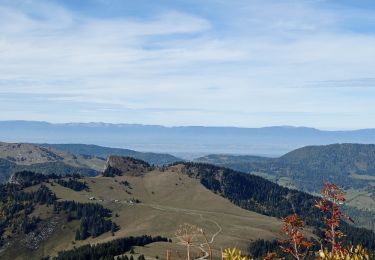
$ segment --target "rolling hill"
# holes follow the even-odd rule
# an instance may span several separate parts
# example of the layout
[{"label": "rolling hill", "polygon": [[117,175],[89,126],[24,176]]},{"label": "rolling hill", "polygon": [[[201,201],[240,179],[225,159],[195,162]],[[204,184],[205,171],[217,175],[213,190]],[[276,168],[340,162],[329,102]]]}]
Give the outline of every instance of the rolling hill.
[{"label": "rolling hill", "polygon": [[146,153],[123,149],[103,147],[92,145],[70,144],[41,144],[19,143],[8,143],[0,142],[0,183],[6,181],[9,177],[11,173],[19,171],[28,170],[46,174],[50,173],[54,173],[62,175],[69,174],[80,174],[90,176],[96,175],[104,170],[107,158],[111,155],[126,156],[130,156],[147,162],[152,165],[165,165],[182,160],[169,154]]},{"label": "rolling hill", "polygon": [[[2,227],[3,240],[0,257],[7,259],[39,259],[45,255],[56,256],[61,251],[80,247],[89,243],[99,244],[131,236],[149,235],[166,237],[172,239],[172,243],[158,242],[134,249],[136,254],[144,254],[149,259],[161,258],[169,248],[173,253],[184,250],[175,238],[175,230],[180,224],[189,223],[203,228],[213,249],[214,259],[219,258],[221,248],[236,246],[246,251],[250,243],[258,239],[272,240],[281,238],[280,230],[281,224],[280,218],[297,210],[310,226],[307,230],[309,236],[315,236],[311,233],[322,225],[318,223],[321,215],[313,206],[317,198],[305,193],[283,187],[257,176],[236,172],[232,170],[207,164],[187,163],[179,163],[166,167],[150,167],[147,163],[124,157],[113,157],[108,164],[117,174],[112,177],[85,177],[81,179],[46,179],[41,175],[35,175],[36,182],[20,190],[5,186],[1,188],[3,201],[12,196],[17,199],[35,198],[26,220],[22,208],[15,212],[9,223]],[[343,228],[348,234],[347,241],[361,242],[369,248],[375,249],[375,233],[344,224]],[[9,230],[18,226],[17,221],[33,223],[31,217],[39,219],[34,225],[27,225],[28,235],[16,228],[12,234]],[[193,249],[193,255],[205,255],[205,249],[198,243]],[[78,183],[85,183],[86,189],[79,189]],[[92,210],[98,213],[81,216]],[[91,225],[85,218],[98,224]]]},{"label": "rolling hill", "polygon": [[73,154],[85,155],[106,158],[111,155],[132,157],[138,159],[145,161],[153,165],[165,165],[173,163],[179,161],[183,160],[169,154],[165,154],[144,152],[139,152],[127,149],[105,147],[96,145],[74,144],[41,144],[42,147],[48,147],[53,148]]},{"label": "rolling hill", "polygon": [[[136,251],[154,259],[156,255],[163,256],[166,249],[177,250],[184,250],[174,238],[174,233],[178,226],[186,222],[203,227],[214,244],[214,253],[218,258],[221,247],[234,244],[246,250],[249,242],[258,238],[269,239],[279,238],[280,220],[243,209],[233,204],[228,200],[206,189],[197,178],[192,178],[183,173],[184,166],[176,165],[164,170],[155,169],[145,172],[141,175],[128,171],[120,176],[112,177],[86,177],[82,180],[89,186],[89,191],[74,191],[56,184],[46,183],[44,184],[62,200],[76,201],[82,203],[92,202],[89,198],[95,198],[94,202],[104,206],[113,212],[111,219],[121,228],[113,236],[108,232],[95,238],[90,238],[80,241],[74,239],[75,230],[79,225],[79,221],[68,222],[59,214],[53,214],[53,210],[48,210],[43,206],[37,206],[33,214],[40,216],[45,223],[56,219],[56,226],[66,226],[54,232],[35,249],[31,250],[26,246],[16,247],[7,247],[1,257],[19,259],[38,259],[45,254],[54,255],[59,251],[73,248],[89,243],[101,243],[126,236],[134,236],[146,234],[155,236],[159,234],[173,239],[173,243],[158,243],[150,245],[146,248],[137,248]],[[192,251],[196,254],[201,252],[198,247]],[[26,189],[36,189],[38,185],[35,185]],[[136,199],[141,203],[130,203]],[[122,183],[127,182],[127,187]]]},{"label": "rolling hill", "polygon": [[29,165],[45,163],[58,162],[62,162],[66,164],[71,166],[78,167],[94,169],[99,171],[103,170],[105,160],[101,158],[83,156],[77,155],[52,148],[48,148],[37,145],[26,143],[6,143],[0,142],[0,158],[5,159],[14,163],[18,165]]},{"label": "rolling hill", "polygon": [[0,142],[0,182],[5,182],[13,172],[29,170],[46,174],[53,173],[62,175],[71,174],[79,174],[91,176],[96,175],[104,169],[105,164],[105,160],[101,158],[90,156],[73,155],[73,154],[51,148],[41,147],[37,145],[20,143],[6,143]]},{"label": "rolling hill", "polygon": [[210,164],[214,164],[220,166],[224,166],[230,168],[230,164],[234,167],[237,165],[246,164],[256,162],[272,162],[273,158],[264,157],[260,156],[246,155],[240,155],[220,154],[212,154],[194,159],[193,161],[198,162]]}]

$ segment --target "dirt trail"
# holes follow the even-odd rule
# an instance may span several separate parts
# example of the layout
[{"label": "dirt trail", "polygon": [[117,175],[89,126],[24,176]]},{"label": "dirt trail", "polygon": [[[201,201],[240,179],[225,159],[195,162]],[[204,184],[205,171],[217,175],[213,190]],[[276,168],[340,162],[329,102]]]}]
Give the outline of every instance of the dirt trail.
[{"label": "dirt trail", "polygon": [[[182,212],[186,214],[193,215],[197,215],[204,221],[210,222],[214,224],[218,227],[218,229],[211,237],[210,241],[208,241],[209,245],[213,243],[216,237],[216,236],[220,234],[222,230],[222,228],[218,222],[214,220],[203,217],[203,216],[202,212],[195,210],[191,210],[182,208],[178,208],[165,206],[154,204],[148,204],[142,203],[143,205],[148,206],[155,209],[165,211],[173,211]],[[195,247],[198,247],[204,254],[205,255],[197,259],[202,260],[208,259],[210,253],[206,251],[205,247],[207,247],[207,243],[202,243],[198,246]]]}]

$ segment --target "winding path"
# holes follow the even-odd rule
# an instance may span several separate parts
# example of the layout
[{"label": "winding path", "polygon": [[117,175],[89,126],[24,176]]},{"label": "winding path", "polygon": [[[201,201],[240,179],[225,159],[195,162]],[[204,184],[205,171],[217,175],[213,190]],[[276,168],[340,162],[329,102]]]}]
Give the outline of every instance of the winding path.
[{"label": "winding path", "polygon": [[[173,211],[182,212],[186,214],[193,215],[197,215],[204,221],[210,222],[214,224],[218,227],[218,231],[215,232],[211,237],[210,241],[208,241],[209,245],[213,243],[216,237],[216,236],[220,234],[222,230],[222,228],[218,222],[214,220],[203,217],[203,214],[199,211],[173,207],[165,206],[154,204],[152,204],[142,203],[142,205],[148,206],[155,209],[165,211]],[[203,243],[202,243],[197,246],[204,254],[205,255],[197,259],[201,260],[204,260],[208,258],[209,254],[205,249],[206,243],[207,242]]]}]

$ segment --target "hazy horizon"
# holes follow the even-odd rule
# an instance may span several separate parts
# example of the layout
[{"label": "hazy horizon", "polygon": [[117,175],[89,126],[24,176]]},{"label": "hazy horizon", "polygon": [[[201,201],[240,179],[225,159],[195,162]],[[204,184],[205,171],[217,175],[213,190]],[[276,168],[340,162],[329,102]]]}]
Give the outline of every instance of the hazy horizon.
[{"label": "hazy horizon", "polygon": [[0,122],[26,122],[45,123],[54,125],[73,124],[71,125],[78,124],[96,124],[101,125],[99,124],[110,125],[129,125],[150,126],[163,127],[168,128],[191,127],[214,128],[236,128],[251,129],[274,128],[305,128],[317,130],[322,131],[350,131],[367,130],[371,130],[375,129],[375,127],[363,128],[320,128],[312,126],[296,125],[269,125],[250,127],[245,126],[227,125],[173,125],[151,124],[140,123],[134,122],[135,123],[121,122],[114,122],[92,121],[79,121],[73,122],[75,121],[58,122],[38,120],[16,119],[18,120],[0,120]]},{"label": "hazy horizon", "polygon": [[165,127],[156,125],[112,124],[93,123],[51,124],[45,122],[25,121],[0,121],[0,141],[10,142],[53,143],[97,144],[95,145],[132,149],[132,150],[176,154],[199,154],[220,153],[266,155],[276,156],[307,145],[323,145],[337,143],[351,143],[374,144],[375,136],[375,129],[363,129],[351,131],[331,131],[319,130],[314,128],[294,127],[239,128],[235,127],[201,127],[197,126],[187,127]]}]

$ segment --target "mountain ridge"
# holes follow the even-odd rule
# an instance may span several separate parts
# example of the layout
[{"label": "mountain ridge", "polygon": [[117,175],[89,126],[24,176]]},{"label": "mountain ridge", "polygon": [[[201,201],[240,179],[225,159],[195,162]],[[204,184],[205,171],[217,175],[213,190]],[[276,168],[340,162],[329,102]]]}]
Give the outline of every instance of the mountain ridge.
[{"label": "mountain ridge", "polygon": [[343,129],[334,129],[330,130],[326,129],[321,129],[314,127],[305,126],[285,125],[277,125],[254,127],[236,126],[214,125],[216,126],[193,125],[175,125],[171,126],[154,124],[130,123],[120,123],[98,122],[74,122],[56,123],[45,121],[16,120],[0,120],[0,123],[20,123],[40,125],[54,125],[58,126],[62,125],[73,126],[113,126],[124,127],[129,126],[140,127],[144,126],[149,127],[172,128],[210,128],[249,129],[303,129],[315,131],[326,132],[353,132],[360,131],[375,130],[375,126],[374,128]]},{"label": "mountain ridge", "polygon": [[174,154],[185,153],[196,153],[203,154],[217,153],[250,154],[278,156],[295,149],[308,145],[324,145],[332,143],[375,143],[375,129],[369,129],[329,131],[306,127],[297,127],[283,126],[256,128],[197,126],[168,127],[153,125],[129,124],[87,123],[52,124],[45,122],[23,121],[0,121],[0,134],[4,141],[40,143],[74,143],[93,144],[102,146],[124,148],[145,152],[170,153]]}]

